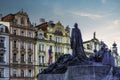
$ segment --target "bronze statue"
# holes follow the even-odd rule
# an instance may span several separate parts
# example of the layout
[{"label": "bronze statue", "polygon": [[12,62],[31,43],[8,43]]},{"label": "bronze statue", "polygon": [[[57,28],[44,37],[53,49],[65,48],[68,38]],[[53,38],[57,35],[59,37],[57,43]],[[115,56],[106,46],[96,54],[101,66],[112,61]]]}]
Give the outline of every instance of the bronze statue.
[{"label": "bronze statue", "polygon": [[81,32],[79,28],[78,29],[78,24],[76,23],[75,22],[74,27],[72,30],[71,37],[71,47],[73,52],[72,53],[73,56],[76,57],[81,58],[79,59],[83,58],[81,59],[86,59],[87,58],[85,54],[83,46],[83,42]]}]

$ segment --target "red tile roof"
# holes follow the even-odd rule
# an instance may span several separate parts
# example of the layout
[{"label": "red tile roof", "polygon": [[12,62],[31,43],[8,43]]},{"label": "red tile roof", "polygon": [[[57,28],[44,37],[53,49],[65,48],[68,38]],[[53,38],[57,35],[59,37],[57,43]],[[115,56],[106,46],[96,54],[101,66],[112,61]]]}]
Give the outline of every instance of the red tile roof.
[{"label": "red tile roof", "polygon": [[[48,24],[50,23],[46,22],[41,24],[35,27],[39,28],[37,29],[43,29],[41,30],[46,31],[48,26],[50,25]],[[53,27],[56,25],[53,23],[50,24],[52,28]]]},{"label": "red tile roof", "polygon": [[37,29],[43,29],[41,30],[46,31],[48,26],[47,22],[41,24],[35,27],[39,28]]},{"label": "red tile roof", "polygon": [[2,21],[9,22],[13,20],[14,20],[14,14],[10,14],[6,15],[6,16],[2,18]]}]

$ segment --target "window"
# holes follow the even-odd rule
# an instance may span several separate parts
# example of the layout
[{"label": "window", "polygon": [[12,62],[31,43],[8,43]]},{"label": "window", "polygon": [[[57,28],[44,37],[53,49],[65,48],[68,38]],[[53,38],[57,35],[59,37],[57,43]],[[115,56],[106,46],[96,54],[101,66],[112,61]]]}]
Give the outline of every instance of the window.
[{"label": "window", "polygon": [[64,36],[63,35],[62,31],[58,29],[58,30],[55,31],[55,34],[60,36]]},{"label": "window", "polygon": [[21,70],[21,77],[24,77],[24,70]]},{"label": "window", "polygon": [[28,43],[28,49],[31,49],[32,45],[31,43]]},{"label": "window", "polygon": [[21,36],[24,36],[24,31],[21,31]]},{"label": "window", "polygon": [[42,56],[42,60],[41,61],[43,65],[44,63],[44,56]]},{"label": "window", "polygon": [[32,36],[31,32],[28,32],[28,37],[32,37]]},{"label": "window", "polygon": [[39,56],[39,64],[41,65],[42,64],[43,66],[44,62],[44,56]]},{"label": "window", "polygon": [[43,39],[43,34],[41,32],[38,36],[39,39]]},{"label": "window", "polygon": [[24,47],[24,42],[22,40],[21,45],[22,50]]},{"label": "window", "polygon": [[44,44],[39,44],[39,51],[44,51]]},{"label": "window", "polygon": [[21,20],[21,24],[24,24],[24,18],[22,16]]},{"label": "window", "polygon": [[13,34],[16,35],[16,30],[13,30]]},{"label": "window", "polygon": [[0,28],[0,32],[4,32],[4,28]]},{"label": "window", "polygon": [[17,41],[13,41],[13,46],[15,49],[17,45]]},{"label": "window", "polygon": [[87,48],[88,50],[92,50],[92,45],[91,44],[87,44]]},{"label": "window", "polygon": [[4,76],[4,69],[2,68],[0,68],[0,78],[3,78]]},{"label": "window", "polygon": [[2,53],[0,53],[0,62],[4,62],[4,54]]},{"label": "window", "polygon": [[0,37],[0,48],[4,48],[4,38],[2,37]]},{"label": "window", "polygon": [[61,43],[62,43],[62,38],[60,37],[56,37],[56,42]]},{"label": "window", "polygon": [[39,56],[39,64],[41,64],[41,56]]},{"label": "window", "polygon": [[13,62],[17,62],[16,57],[16,53],[14,53],[13,56]]},{"label": "window", "polygon": [[62,53],[62,47],[57,46],[56,48],[56,52],[61,53]]},{"label": "window", "polygon": [[28,72],[28,77],[32,77],[32,71],[30,69]]},{"label": "window", "polygon": [[50,42],[52,40],[52,36],[50,34]]},{"label": "window", "polygon": [[28,58],[28,63],[31,63],[31,55],[29,55]]},{"label": "window", "polygon": [[21,62],[24,62],[24,54],[21,54]]},{"label": "window", "polygon": [[17,70],[15,69],[13,69],[13,77],[17,77]]}]

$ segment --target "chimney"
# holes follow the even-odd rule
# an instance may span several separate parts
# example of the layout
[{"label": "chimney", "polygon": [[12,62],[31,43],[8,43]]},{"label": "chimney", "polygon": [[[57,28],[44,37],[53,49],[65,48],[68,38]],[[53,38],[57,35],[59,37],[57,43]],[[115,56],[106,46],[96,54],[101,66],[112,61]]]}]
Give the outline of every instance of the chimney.
[{"label": "chimney", "polygon": [[51,19],[48,23],[48,26],[52,26],[53,22]]},{"label": "chimney", "polygon": [[45,23],[45,19],[43,18],[38,19],[40,20],[40,23]]},{"label": "chimney", "polygon": [[0,22],[2,19],[2,14],[0,14]]}]

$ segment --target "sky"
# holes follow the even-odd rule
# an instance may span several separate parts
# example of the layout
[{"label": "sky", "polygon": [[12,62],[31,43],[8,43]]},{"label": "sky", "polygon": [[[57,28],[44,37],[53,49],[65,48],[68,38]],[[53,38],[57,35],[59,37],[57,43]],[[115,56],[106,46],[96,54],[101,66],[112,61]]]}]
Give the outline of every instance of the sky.
[{"label": "sky", "polygon": [[2,14],[4,16],[10,13],[16,13],[21,10],[23,9],[23,11],[27,12],[30,18],[31,22],[31,23],[35,23],[40,24],[40,18],[44,18],[47,21],[51,20],[55,22],[56,24],[58,21],[62,21],[61,22],[65,28],[68,24],[70,27],[71,28],[73,28],[74,23],[77,22],[82,33],[83,41],[85,41],[89,40],[93,38],[93,33],[96,32],[96,36],[101,42],[101,40],[105,42],[108,46],[110,48],[111,48],[113,43],[116,42],[118,47],[119,55],[120,53],[120,0],[33,0],[0,0],[0,14]]}]

